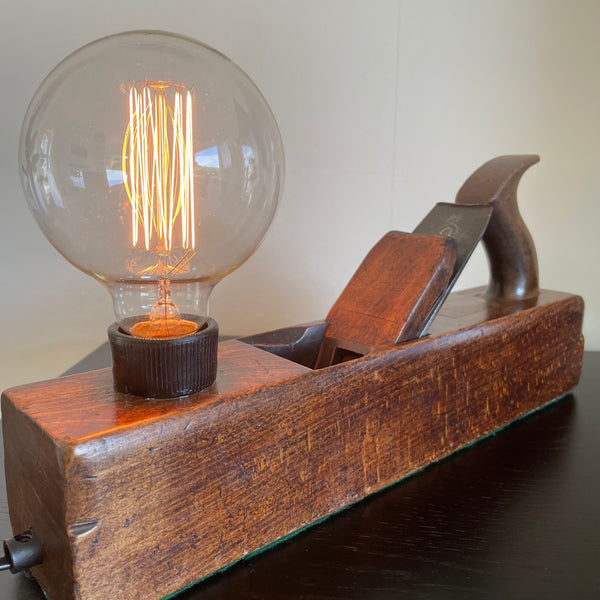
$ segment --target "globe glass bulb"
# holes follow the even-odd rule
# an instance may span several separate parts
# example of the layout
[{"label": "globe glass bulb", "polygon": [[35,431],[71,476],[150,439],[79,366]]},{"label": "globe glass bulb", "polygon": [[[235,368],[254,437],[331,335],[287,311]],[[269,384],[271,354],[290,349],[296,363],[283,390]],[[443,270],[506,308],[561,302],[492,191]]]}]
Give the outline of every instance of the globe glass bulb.
[{"label": "globe glass bulb", "polygon": [[192,39],[157,31],[138,31],[114,35],[89,44],[67,57],[47,76],[32,99],[22,128],[19,153],[21,178],[29,207],[47,238],[67,260],[105,285],[112,295],[117,320],[122,329],[139,337],[160,338],[181,336],[195,331],[208,313],[208,299],[215,284],[246,261],[260,243],[274,217],[284,178],[284,158],[279,130],[265,99],[247,75],[224,55]]}]

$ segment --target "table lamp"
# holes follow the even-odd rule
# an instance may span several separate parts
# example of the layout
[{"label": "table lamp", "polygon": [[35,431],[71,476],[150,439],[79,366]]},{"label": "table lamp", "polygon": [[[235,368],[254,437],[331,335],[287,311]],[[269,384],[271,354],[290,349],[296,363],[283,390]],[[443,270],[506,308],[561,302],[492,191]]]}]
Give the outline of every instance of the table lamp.
[{"label": "table lamp", "polygon": [[[50,600],[161,600],[282,540],[560,398],[576,386],[581,369],[583,301],[579,296],[539,289],[535,246],[517,210],[516,191],[522,174],[539,159],[532,155],[499,156],[477,169],[460,190],[455,203],[439,203],[413,233],[387,232],[368,253],[324,320],[220,342],[207,308],[211,287],[245,261],[261,240],[273,216],[282,185],[283,155],[277,126],[265,102],[249,79],[224,56],[192,40],[158,32],[131,32],[91,43],[66,59],[46,78],[27,113],[19,157],[28,201],[43,231],[68,260],[103,283],[112,294],[118,321],[109,330],[114,367],[13,388],[2,395],[2,419],[9,512],[14,535],[8,552],[33,539],[42,555],[24,559]],[[490,286],[447,294],[481,237],[492,264]]]}]

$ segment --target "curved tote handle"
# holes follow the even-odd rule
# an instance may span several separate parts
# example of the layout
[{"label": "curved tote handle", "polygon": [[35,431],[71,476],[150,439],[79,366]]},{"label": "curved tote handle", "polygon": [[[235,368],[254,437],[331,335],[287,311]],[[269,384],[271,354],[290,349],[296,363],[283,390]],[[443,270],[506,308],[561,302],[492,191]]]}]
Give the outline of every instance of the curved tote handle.
[{"label": "curved tote handle", "polygon": [[539,290],[538,283],[538,265],[535,247],[531,236],[519,212],[516,194],[519,182],[524,172],[531,166],[539,161],[539,155],[508,155],[494,158],[484,164],[468,178],[457,193],[456,203],[462,204],[493,205],[493,212],[483,240],[490,264],[491,276],[485,295],[488,300],[510,301],[527,299],[537,296]]}]

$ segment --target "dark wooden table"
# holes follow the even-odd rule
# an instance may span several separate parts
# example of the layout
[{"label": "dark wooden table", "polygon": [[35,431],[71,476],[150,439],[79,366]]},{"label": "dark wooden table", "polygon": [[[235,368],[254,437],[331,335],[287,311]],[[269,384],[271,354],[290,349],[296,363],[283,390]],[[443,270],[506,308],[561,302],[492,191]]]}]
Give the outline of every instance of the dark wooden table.
[{"label": "dark wooden table", "polygon": [[[285,542],[195,586],[178,597],[182,600],[332,599],[389,600],[399,598],[424,599],[600,599],[600,353],[586,353],[581,383],[573,394],[526,419]],[[41,600],[43,596],[36,583],[23,576],[0,573],[0,600]],[[3,472],[0,493],[0,537],[10,536]],[[106,365],[109,359],[104,348],[75,367],[77,371]]]}]

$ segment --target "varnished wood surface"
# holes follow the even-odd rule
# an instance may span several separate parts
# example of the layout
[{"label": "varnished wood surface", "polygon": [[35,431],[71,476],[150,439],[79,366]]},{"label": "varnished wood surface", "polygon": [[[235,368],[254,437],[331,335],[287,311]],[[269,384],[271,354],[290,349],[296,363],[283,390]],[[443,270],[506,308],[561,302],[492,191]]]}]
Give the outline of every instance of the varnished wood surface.
[{"label": "varnished wood surface", "polygon": [[169,418],[184,418],[188,414],[194,414],[199,407],[207,408],[219,405],[225,396],[234,404],[240,396],[275,381],[281,381],[311,371],[306,367],[286,360],[236,340],[227,340],[219,344],[218,380],[211,388],[195,396],[180,398],[147,401],[134,396],[114,391],[111,368],[106,368],[82,374],[34,383],[26,386],[30,393],[22,406],[45,431],[61,444],[74,446],[87,439],[100,439],[129,430],[135,430],[155,422],[161,423]]},{"label": "varnished wood surface", "polygon": [[[427,600],[451,600],[464,598],[550,600],[598,598],[600,591],[600,572],[596,566],[600,551],[600,375],[600,353],[586,353],[582,378],[574,394],[498,434],[353,507],[269,551],[245,561],[181,594],[181,600],[389,600],[400,598]],[[0,572],[0,597],[4,600],[43,600],[43,596],[36,584],[25,577]],[[0,536],[10,536],[3,476],[0,482]],[[97,367],[107,355],[101,350],[90,360]]]},{"label": "varnished wood surface", "polygon": [[[445,335],[379,351],[355,362],[316,373],[235,341],[224,345],[224,374],[217,384],[220,393],[206,393],[174,407],[163,402],[135,404],[103,388],[103,372],[8,391],[3,408],[9,482],[13,491],[11,511],[15,527],[35,526],[52,551],[38,572],[50,590],[58,597],[68,597],[68,568],[51,581],[53,569],[73,558],[79,597],[100,599],[127,590],[126,597],[157,599],[281,537],[379,489],[572,389],[579,375],[581,302],[579,298],[552,294],[549,303]],[[228,373],[227,359],[244,360]],[[131,581],[137,571],[145,574],[136,585]],[[35,497],[26,498],[28,487],[35,488]],[[54,453],[48,434],[61,451]],[[277,380],[276,388],[261,385]],[[253,390],[251,401],[243,390]]]},{"label": "varnished wood surface", "polygon": [[386,234],[369,252],[328,313],[326,321],[329,325],[326,336],[355,343],[369,348],[414,338],[419,331],[431,308],[448,283],[452,274],[456,257],[456,246],[448,237],[418,235],[392,231]]},{"label": "varnished wood surface", "polygon": [[321,368],[339,362],[335,355],[337,348],[362,354],[382,344],[391,344],[417,337],[422,330],[433,307],[447,286],[452,276],[457,254],[456,244],[449,237],[409,234],[391,230],[371,249],[330,310],[326,319],[328,327],[317,363]]},{"label": "varnished wood surface", "polygon": [[[215,386],[195,397],[141,402],[137,397],[114,392],[110,367],[85,373],[85,362],[78,365],[81,369],[76,377],[67,377],[30,384],[6,391],[18,397],[24,394],[23,406],[40,425],[56,439],[67,445],[78,443],[85,439],[100,439],[115,432],[138,428],[140,424],[158,421],[170,416],[185,419],[187,413],[194,413],[199,406],[206,407],[223,402],[223,397],[229,397],[229,403],[235,403],[238,395],[276,381],[281,381],[313,372],[308,368],[234,340],[227,340],[219,344],[219,376]],[[550,314],[554,317],[561,314],[563,302],[580,304],[576,297],[561,292],[543,291],[537,298],[516,304],[521,310],[517,313],[514,306],[504,302],[490,305],[483,297],[484,287],[450,294],[440,312],[430,331],[430,338],[470,328],[478,324],[489,323],[503,316],[520,313],[532,308],[555,305]],[[403,354],[428,342],[428,337],[391,347]],[[89,363],[98,368],[103,359],[111,360],[106,356],[101,356],[99,361],[93,353]],[[549,334],[556,324],[548,321]],[[381,349],[379,354],[389,351],[389,346]],[[579,331],[572,331],[576,339]],[[78,398],[78,402],[72,402],[71,398]]]}]

